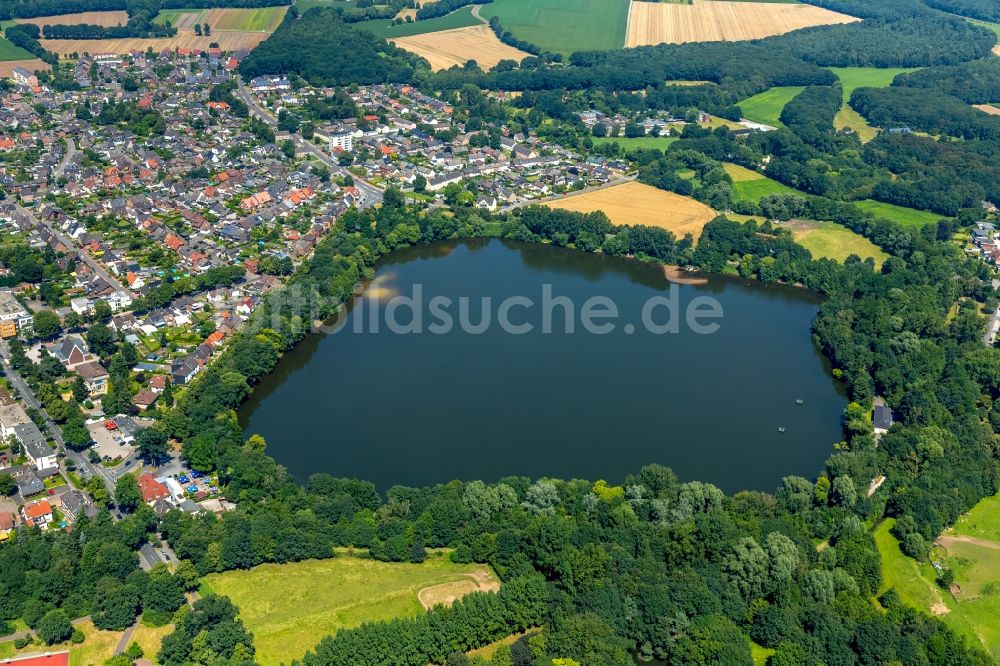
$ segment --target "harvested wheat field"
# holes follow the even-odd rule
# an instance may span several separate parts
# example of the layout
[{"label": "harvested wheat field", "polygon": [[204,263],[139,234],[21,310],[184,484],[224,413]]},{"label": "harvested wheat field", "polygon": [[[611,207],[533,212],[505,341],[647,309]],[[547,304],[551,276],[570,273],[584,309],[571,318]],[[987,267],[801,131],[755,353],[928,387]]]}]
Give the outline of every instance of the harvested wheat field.
[{"label": "harvested wheat field", "polygon": [[122,10],[117,11],[100,11],[84,12],[53,16],[39,17],[27,19],[17,19],[17,23],[31,23],[39,26],[50,25],[69,25],[86,24],[112,27],[126,24],[128,20],[128,14]]},{"label": "harvested wheat field", "polygon": [[854,22],[856,18],[810,5],[779,3],[704,0],[695,0],[693,5],[637,1],[631,3],[625,47],[673,43],[751,40],[785,33],[806,27]]},{"label": "harvested wheat field", "polygon": [[449,68],[455,65],[463,65],[472,58],[485,70],[494,66],[501,60],[508,59],[519,61],[530,54],[502,43],[486,24],[467,27],[391,39],[395,45],[425,58],[435,71]]},{"label": "harvested wheat field", "polygon": [[32,72],[39,70],[50,70],[52,66],[39,59],[32,59],[30,60],[22,60],[0,61],[0,78],[8,78],[12,76],[14,68],[20,67]]},{"label": "harvested wheat field", "polygon": [[973,107],[979,110],[991,115],[1000,115],[1000,106],[996,105],[984,104],[977,104]]},{"label": "harvested wheat field", "polygon": [[168,38],[147,39],[139,38],[88,40],[41,40],[42,45],[48,50],[63,56],[74,53],[108,53],[125,54],[135,51],[145,51],[150,47],[156,52],[168,49],[182,48],[208,50],[210,44],[215,43],[224,51],[233,51],[241,49],[253,49],[270,35],[265,32],[226,31],[213,31],[211,36],[196,36],[193,30],[179,30],[175,36]]},{"label": "harvested wheat field", "polygon": [[717,216],[714,210],[695,200],[634,181],[563,198],[544,204],[550,207],[580,212],[603,211],[615,225],[638,224],[666,229],[679,238],[689,233],[697,240],[705,224]]}]

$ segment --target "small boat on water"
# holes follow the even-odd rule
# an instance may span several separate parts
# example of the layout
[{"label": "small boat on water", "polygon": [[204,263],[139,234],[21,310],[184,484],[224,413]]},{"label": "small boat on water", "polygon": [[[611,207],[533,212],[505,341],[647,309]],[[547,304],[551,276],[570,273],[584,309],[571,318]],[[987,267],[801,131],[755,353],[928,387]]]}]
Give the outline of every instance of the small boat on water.
[{"label": "small boat on water", "polygon": [[796,399],[796,401],[795,401],[797,405],[802,405],[804,404],[804,400],[802,399]]},{"label": "small boat on water", "polygon": [[780,433],[784,433],[786,429],[783,427],[778,427],[778,432]]}]

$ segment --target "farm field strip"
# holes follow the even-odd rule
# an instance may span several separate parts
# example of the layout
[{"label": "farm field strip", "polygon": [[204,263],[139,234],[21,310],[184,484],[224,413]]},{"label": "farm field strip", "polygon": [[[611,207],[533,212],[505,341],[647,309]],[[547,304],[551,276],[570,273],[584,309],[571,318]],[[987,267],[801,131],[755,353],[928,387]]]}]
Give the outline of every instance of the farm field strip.
[{"label": "farm field strip", "polygon": [[484,69],[489,69],[501,60],[508,59],[519,61],[530,54],[501,43],[487,25],[479,25],[391,39],[395,45],[428,60],[435,71],[463,65],[469,60],[475,60]]},{"label": "farm field strip", "polygon": [[632,46],[711,41],[739,41],[756,39],[785,33],[807,27],[855,22],[856,18],[810,5],[782,3],[728,1],[722,0],[695,0],[693,5],[636,1],[631,2],[625,46]]},{"label": "farm field strip", "polygon": [[609,187],[569,196],[544,204],[550,207],[579,212],[603,211],[615,225],[638,224],[666,229],[680,238],[689,233],[697,240],[706,224],[716,217],[716,211],[693,199],[637,182],[629,182]]},{"label": "farm field strip", "polygon": [[973,107],[990,115],[1000,115],[1000,106],[996,105],[986,104],[977,104],[972,106]]},{"label": "farm field strip", "polygon": [[196,36],[193,30],[179,30],[175,37],[150,39],[136,38],[92,40],[40,40],[46,49],[62,55],[73,53],[108,53],[125,54],[135,51],[145,51],[148,47],[158,52],[164,49],[185,48],[207,50],[212,43],[217,43],[223,51],[231,51],[254,48],[267,37],[269,33],[261,32],[231,31],[213,31],[211,36]]},{"label": "farm field strip", "polygon": [[409,23],[397,24],[388,19],[377,19],[355,23],[356,27],[367,30],[379,37],[387,39],[399,37],[406,37],[440,31],[481,25],[482,21],[472,15],[472,7],[465,7],[443,16]]},{"label": "farm field strip", "polygon": [[23,19],[17,19],[17,23],[28,23],[40,26],[49,25],[67,25],[86,24],[112,27],[126,24],[128,20],[128,14],[122,10],[115,11],[99,11],[83,12],[53,16],[48,16]]},{"label": "farm field strip", "polygon": [[44,70],[50,70],[52,66],[39,59],[34,59],[24,60],[20,59],[6,60],[2,60],[3,48],[3,42],[0,40],[0,78],[5,77],[11,77],[14,67],[21,67],[29,71]]},{"label": "farm field strip", "polygon": [[630,0],[495,0],[480,8],[480,15],[486,20],[494,16],[498,17],[506,30],[511,31],[517,38],[525,40],[546,50],[567,55],[577,51],[618,49],[625,45]]}]

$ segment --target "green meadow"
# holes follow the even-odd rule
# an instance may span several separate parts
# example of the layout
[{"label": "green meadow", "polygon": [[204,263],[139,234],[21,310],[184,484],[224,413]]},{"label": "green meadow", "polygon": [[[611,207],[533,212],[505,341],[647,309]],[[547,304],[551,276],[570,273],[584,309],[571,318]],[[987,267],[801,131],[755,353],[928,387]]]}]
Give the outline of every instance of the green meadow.
[{"label": "green meadow", "polygon": [[487,19],[497,16],[505,28],[510,31],[518,38],[534,44],[546,50],[567,55],[577,51],[618,49],[624,45],[629,7],[629,0],[496,0],[481,7],[480,15]]},{"label": "green meadow", "polygon": [[803,91],[804,87],[794,86],[792,87],[774,87],[740,102],[739,106],[744,117],[749,120],[777,127],[783,127],[780,117],[781,112],[786,104]]},{"label": "green meadow", "polygon": [[857,207],[878,217],[885,218],[906,225],[923,226],[929,224],[935,224],[945,216],[930,212],[918,210],[872,200],[854,201]]}]

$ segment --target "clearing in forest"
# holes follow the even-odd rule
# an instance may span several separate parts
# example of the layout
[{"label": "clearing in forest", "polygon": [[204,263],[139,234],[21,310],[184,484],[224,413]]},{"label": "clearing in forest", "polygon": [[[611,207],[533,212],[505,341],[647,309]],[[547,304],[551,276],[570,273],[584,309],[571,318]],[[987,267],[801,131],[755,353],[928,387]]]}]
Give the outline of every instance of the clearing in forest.
[{"label": "clearing in forest", "polygon": [[855,22],[856,18],[811,5],[784,3],[694,0],[693,4],[655,3],[635,0],[631,4],[625,43],[626,47],[672,43],[751,40],[785,33],[807,27]]},{"label": "clearing in forest", "polygon": [[487,25],[479,25],[391,39],[395,45],[427,59],[435,71],[463,65],[469,60],[475,60],[483,70],[491,68],[504,59],[519,61],[530,54],[502,43]]},{"label": "clearing in forest", "polygon": [[843,263],[852,253],[862,259],[873,258],[877,270],[888,256],[883,250],[864,237],[834,222],[805,220],[794,220],[780,224],[791,231],[795,241],[810,251],[815,259],[824,257]]},{"label": "clearing in forest", "polygon": [[492,571],[484,565],[451,563],[446,553],[431,552],[424,563],[388,563],[351,556],[284,564],[265,564],[246,571],[234,571],[206,576],[205,590],[229,596],[239,609],[239,617],[254,635],[257,661],[264,666],[272,666],[300,658],[322,638],[341,629],[356,627],[365,622],[416,616],[424,611],[425,603],[446,603],[473,590],[495,590],[499,586]]},{"label": "clearing in forest", "polygon": [[705,225],[718,215],[713,209],[694,199],[633,181],[569,196],[545,203],[549,207],[580,212],[603,211],[615,225],[643,225],[665,229],[672,232],[679,239],[689,232],[697,242]]},{"label": "clearing in forest", "polygon": [[739,102],[739,106],[744,117],[751,121],[768,125],[774,127],[784,127],[779,118],[785,105],[802,92],[804,87],[793,86],[795,87],[773,87],[763,92]]}]

